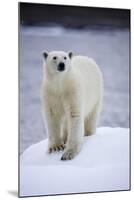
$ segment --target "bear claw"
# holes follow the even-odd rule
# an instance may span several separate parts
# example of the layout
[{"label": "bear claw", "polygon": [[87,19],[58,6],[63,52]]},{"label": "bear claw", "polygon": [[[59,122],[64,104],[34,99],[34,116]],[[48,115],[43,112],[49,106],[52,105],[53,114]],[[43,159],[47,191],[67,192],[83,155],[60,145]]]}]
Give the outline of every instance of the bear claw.
[{"label": "bear claw", "polygon": [[62,160],[64,161],[65,160],[70,160],[74,158],[74,153],[70,151],[65,152],[62,156],[61,159]]},{"label": "bear claw", "polygon": [[49,148],[49,153],[61,151],[63,151],[65,147],[63,144],[62,144],[52,147]]}]

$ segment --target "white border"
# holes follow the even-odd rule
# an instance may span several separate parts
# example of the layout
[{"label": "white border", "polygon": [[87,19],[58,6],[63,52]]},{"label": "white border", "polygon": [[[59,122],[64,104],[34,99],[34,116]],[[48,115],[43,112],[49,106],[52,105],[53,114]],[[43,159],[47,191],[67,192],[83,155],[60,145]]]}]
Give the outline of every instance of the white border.
[{"label": "white border", "polygon": [[[0,198],[3,200],[9,199],[11,200],[16,198],[15,194],[17,191],[18,177],[17,173],[18,169],[17,157],[18,151],[18,25],[18,5],[16,0],[5,0],[1,1],[0,8],[0,46],[1,50],[0,59],[0,107]],[[48,3],[60,4],[69,5],[76,5],[91,6],[100,7],[123,8],[128,8],[132,9],[132,24],[134,24],[134,13],[133,0],[125,0],[127,1],[119,0],[89,0],[91,1],[83,0],[43,0],[30,0],[27,2]],[[77,199],[96,199],[102,200],[120,199],[124,200],[129,199],[133,199],[134,190],[133,189],[134,182],[133,178],[132,179],[132,192],[115,192],[87,194],[76,195],[56,196],[46,197],[44,199],[57,199],[61,198],[65,200],[68,199],[74,200]],[[131,141],[132,145],[132,154],[134,147],[134,137],[133,135],[134,131],[134,127],[132,123],[132,137]],[[134,82],[132,77],[132,102],[134,102],[133,92],[134,90]],[[134,43],[133,32],[133,25],[131,31],[132,39],[132,48]],[[133,56],[131,66],[133,66],[131,75],[133,75],[134,60],[133,62]],[[44,197],[39,197],[29,198],[30,199],[43,199]],[[132,177],[133,177],[133,167],[134,159],[132,159]],[[131,55],[134,55],[133,47],[132,49]],[[132,119],[134,119],[134,114],[132,111]],[[20,2],[26,2],[25,0]],[[132,108],[133,111],[133,105]]]},{"label": "white border", "polygon": [[[108,0],[110,1],[104,0],[89,0],[91,1],[83,0],[30,0],[27,2],[43,3],[61,4],[64,5],[77,5],[86,6],[101,7],[119,8],[129,8],[127,9],[131,8],[131,4],[132,5],[130,0],[126,1],[114,0]],[[26,2],[25,0],[20,1],[22,2]]]}]

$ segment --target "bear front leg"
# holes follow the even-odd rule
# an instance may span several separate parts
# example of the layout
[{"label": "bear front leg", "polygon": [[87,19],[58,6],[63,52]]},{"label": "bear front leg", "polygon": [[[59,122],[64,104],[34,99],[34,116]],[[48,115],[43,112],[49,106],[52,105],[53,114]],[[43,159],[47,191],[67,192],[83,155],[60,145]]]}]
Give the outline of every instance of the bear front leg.
[{"label": "bear front leg", "polygon": [[64,144],[61,139],[60,134],[60,126],[59,121],[58,123],[55,119],[51,119],[51,123],[49,120],[48,127],[49,127],[48,130],[48,152],[51,153],[55,151],[59,151],[64,150]]},{"label": "bear front leg", "polygon": [[65,150],[64,149],[64,143],[62,141],[60,134],[61,129],[60,126],[60,120],[55,117],[57,116],[52,117],[51,115],[51,117],[47,117],[47,121],[48,135],[48,152],[51,153],[57,151]]},{"label": "bear front leg", "polygon": [[84,121],[82,115],[82,113],[78,111],[79,112],[72,112],[72,110],[70,116],[68,120],[69,120],[69,133],[68,137],[65,151],[61,158],[61,160],[71,160],[73,158],[79,153],[83,139],[84,133]]}]

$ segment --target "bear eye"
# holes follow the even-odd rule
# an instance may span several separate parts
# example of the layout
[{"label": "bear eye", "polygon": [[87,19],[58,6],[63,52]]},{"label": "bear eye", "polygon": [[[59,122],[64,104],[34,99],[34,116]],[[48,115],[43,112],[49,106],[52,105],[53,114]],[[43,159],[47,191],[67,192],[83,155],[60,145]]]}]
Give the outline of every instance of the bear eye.
[{"label": "bear eye", "polygon": [[55,60],[58,58],[55,56],[52,58]]},{"label": "bear eye", "polygon": [[66,60],[67,58],[65,55],[64,59]]}]

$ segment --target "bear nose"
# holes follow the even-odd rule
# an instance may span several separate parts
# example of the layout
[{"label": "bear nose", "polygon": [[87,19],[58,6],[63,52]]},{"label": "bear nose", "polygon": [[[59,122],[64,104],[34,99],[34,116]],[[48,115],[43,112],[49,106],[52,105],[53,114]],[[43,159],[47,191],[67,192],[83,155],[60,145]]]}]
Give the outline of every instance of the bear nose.
[{"label": "bear nose", "polygon": [[61,61],[58,65],[58,71],[64,71],[65,67],[65,64],[62,62]]}]

